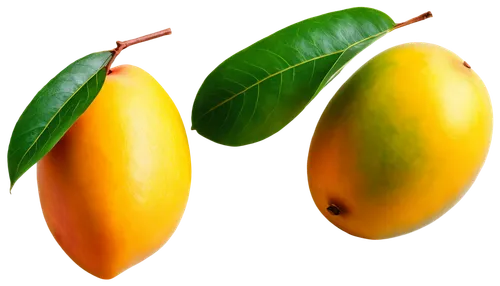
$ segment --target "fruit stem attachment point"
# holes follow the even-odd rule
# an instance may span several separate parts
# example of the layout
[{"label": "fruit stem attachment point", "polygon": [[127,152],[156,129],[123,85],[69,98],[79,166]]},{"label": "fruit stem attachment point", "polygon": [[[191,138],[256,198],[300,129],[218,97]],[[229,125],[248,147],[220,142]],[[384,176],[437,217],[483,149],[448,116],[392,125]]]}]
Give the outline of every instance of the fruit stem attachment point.
[{"label": "fruit stem attachment point", "polygon": [[168,28],[164,30],[163,30],[134,39],[126,41],[118,41],[116,42],[117,46],[116,48],[112,50],[113,55],[106,67],[107,73],[108,74],[112,73],[111,72],[111,68],[110,70],[112,64],[121,51],[130,46],[147,41],[167,35],[171,35],[171,30],[172,29]]},{"label": "fruit stem attachment point", "polygon": [[397,29],[414,23],[422,21],[429,18],[433,17],[432,13],[430,11],[411,19],[405,22],[399,23],[393,28],[396,29]]},{"label": "fruit stem attachment point", "polygon": [[333,215],[338,216],[336,215],[340,215],[341,211],[340,210],[335,204],[331,204],[327,209],[327,211]]},{"label": "fruit stem attachment point", "polygon": [[463,65],[469,69],[471,69],[471,66],[465,61],[464,60]]}]

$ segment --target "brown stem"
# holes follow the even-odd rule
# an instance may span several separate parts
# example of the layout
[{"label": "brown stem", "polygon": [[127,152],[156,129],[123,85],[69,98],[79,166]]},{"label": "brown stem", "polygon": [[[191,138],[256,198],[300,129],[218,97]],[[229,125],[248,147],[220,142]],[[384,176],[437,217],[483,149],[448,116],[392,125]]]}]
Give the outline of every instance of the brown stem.
[{"label": "brown stem", "polygon": [[111,69],[110,69],[112,64],[121,51],[128,47],[136,44],[154,39],[160,37],[171,34],[171,30],[172,29],[168,28],[167,29],[150,34],[130,40],[126,41],[118,41],[116,42],[117,46],[114,50],[112,50],[113,55],[106,67],[107,71],[107,75],[111,73]]},{"label": "brown stem", "polygon": [[411,19],[405,22],[400,23],[395,25],[394,29],[396,29],[412,24],[429,18],[433,17],[432,13],[430,11]]}]

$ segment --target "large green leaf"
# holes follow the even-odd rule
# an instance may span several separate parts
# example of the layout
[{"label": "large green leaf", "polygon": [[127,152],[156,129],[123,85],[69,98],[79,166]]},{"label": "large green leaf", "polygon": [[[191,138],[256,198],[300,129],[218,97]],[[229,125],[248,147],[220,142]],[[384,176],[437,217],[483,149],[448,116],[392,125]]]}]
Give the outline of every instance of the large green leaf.
[{"label": "large green leaf", "polygon": [[192,111],[192,129],[211,140],[224,145],[237,146],[253,143],[264,139],[279,131],[297,116],[325,85],[331,81],[353,57],[369,45],[395,28],[396,24],[389,16],[377,10],[368,8],[353,8],[322,15],[305,20],[287,27],[261,40],[230,57],[208,75],[198,92]]},{"label": "large green leaf", "polygon": [[92,53],[72,63],[62,71],[40,90],[21,115],[14,129],[9,146],[8,155],[8,164],[11,186],[32,166],[50,151],[77,119],[88,107],[100,91],[106,76],[106,66],[113,55],[111,51]]}]

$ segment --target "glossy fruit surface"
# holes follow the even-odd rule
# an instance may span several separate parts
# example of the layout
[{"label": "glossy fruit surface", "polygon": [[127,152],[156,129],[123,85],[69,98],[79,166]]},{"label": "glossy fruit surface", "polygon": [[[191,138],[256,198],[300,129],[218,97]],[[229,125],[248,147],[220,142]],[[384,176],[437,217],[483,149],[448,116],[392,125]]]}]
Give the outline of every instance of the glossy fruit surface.
[{"label": "glossy fruit surface", "polygon": [[190,152],[183,122],[172,100],[156,80],[143,70],[133,66],[126,65],[113,68],[96,99],[51,151],[37,165],[40,200],[45,219],[51,232],[64,251],[81,267],[93,275],[105,279],[112,278],[156,252],[173,234],[183,214],[188,198],[191,176]]},{"label": "glossy fruit surface", "polygon": [[311,193],[317,207],[328,220],[343,230],[355,236],[372,239],[381,239],[401,235],[423,227],[448,211],[465,193],[473,183],[486,158],[492,136],[493,114],[488,92],[478,75],[461,59],[450,51],[435,45],[423,43],[412,43],[394,47],[379,54],[364,65],[345,83],[331,101],[321,117],[311,143],[308,161],[308,176]]}]

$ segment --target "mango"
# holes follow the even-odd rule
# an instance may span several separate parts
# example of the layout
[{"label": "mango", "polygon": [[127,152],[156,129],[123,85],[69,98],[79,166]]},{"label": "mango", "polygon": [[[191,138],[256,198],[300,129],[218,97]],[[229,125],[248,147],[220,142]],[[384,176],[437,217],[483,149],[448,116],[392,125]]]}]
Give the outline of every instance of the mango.
[{"label": "mango", "polygon": [[353,74],[332,99],[320,118],[311,142],[308,159],[308,179],[311,195],[320,212],[332,223],[349,234],[366,239],[384,239],[406,234],[421,228],[437,219],[457,203],[472,185],[484,163],[488,152],[492,135],[493,119],[491,102],[485,85],[469,65],[449,50],[433,44],[423,43],[408,43],[391,48],[374,57]]},{"label": "mango", "polygon": [[123,65],[112,69],[96,99],[51,151],[38,163],[37,172],[39,195],[44,216],[51,233],[62,248],[73,261],[86,271],[102,279],[110,279],[155,253],[173,234],[181,219],[188,199],[191,177],[191,164],[189,147],[183,122],[174,104],[167,93],[153,77],[138,67]]}]

